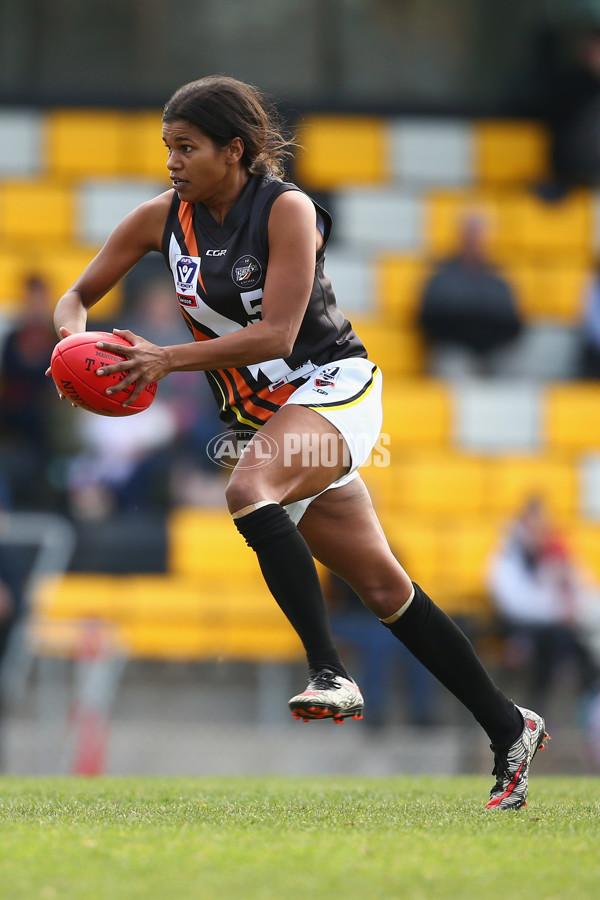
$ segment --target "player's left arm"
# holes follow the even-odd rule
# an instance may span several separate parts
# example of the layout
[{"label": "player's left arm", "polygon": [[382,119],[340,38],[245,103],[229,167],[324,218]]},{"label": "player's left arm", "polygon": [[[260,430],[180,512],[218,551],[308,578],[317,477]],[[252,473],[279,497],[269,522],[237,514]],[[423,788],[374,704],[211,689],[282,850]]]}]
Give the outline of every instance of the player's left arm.
[{"label": "player's left arm", "polygon": [[[290,356],[307,307],[314,279],[318,235],[315,208],[311,200],[302,192],[290,191],[282,194],[275,200],[268,220],[269,260],[263,295],[261,320],[248,327],[212,340],[164,347],[158,347],[127,330],[114,330],[131,343],[131,349],[118,346],[118,353],[128,356],[124,362],[105,367],[99,374],[129,370],[128,374],[119,385],[119,390],[136,381],[136,388],[126,403],[133,402],[146,384],[161,378],[170,372],[234,368]],[[110,350],[115,348],[105,341],[102,348]]]},{"label": "player's left arm", "polygon": [[55,328],[61,338],[70,333],[84,331],[86,327],[88,310],[104,296],[144,255],[153,250],[160,250],[162,236],[174,191],[169,190],[141,204],[127,215],[114,229],[99,252],[56,304],[54,315]]}]

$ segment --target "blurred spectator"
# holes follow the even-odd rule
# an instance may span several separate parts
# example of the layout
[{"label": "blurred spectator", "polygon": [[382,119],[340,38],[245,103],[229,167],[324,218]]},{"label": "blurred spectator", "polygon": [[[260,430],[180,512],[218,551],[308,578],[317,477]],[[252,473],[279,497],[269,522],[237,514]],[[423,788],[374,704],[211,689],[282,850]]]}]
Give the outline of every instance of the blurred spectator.
[{"label": "blurred spectator", "polygon": [[11,559],[10,552],[5,545],[0,544],[0,771],[2,767],[2,753],[1,730],[5,701],[3,691],[3,669],[6,658],[6,653],[13,628],[21,612],[22,598],[21,583]]},{"label": "blurred spectator", "polygon": [[425,284],[418,316],[418,323],[429,345],[429,367],[432,374],[442,377],[457,377],[469,375],[494,375],[498,366],[498,352],[519,336],[523,326],[516,305],[512,288],[491,262],[488,254],[489,232],[487,219],[474,211],[465,215],[460,224],[458,253],[440,263]]},{"label": "blurred spectator", "polygon": [[583,312],[580,328],[580,355],[578,376],[584,379],[600,379],[600,265],[597,265],[588,284],[584,299]]},{"label": "blurred spectator", "polygon": [[391,680],[397,667],[403,670],[407,680],[407,717],[411,725],[424,727],[437,724],[437,682],[415,657],[396,641],[364,605],[359,597],[345,581],[328,572],[324,591],[329,610],[334,637],[346,646],[355,658],[357,676],[365,702],[364,724],[376,728],[384,726],[389,720],[388,702],[389,698],[387,688],[391,689]]},{"label": "blurred spectator", "polygon": [[540,35],[539,48],[540,65],[545,83],[545,95],[543,117],[551,132],[553,178],[562,190],[574,187],[593,187],[600,184],[600,21],[594,17],[567,25],[563,23],[560,28],[547,29]]},{"label": "blurred spectator", "polygon": [[[15,605],[12,592],[9,585],[4,579],[0,565],[0,673],[1,671],[5,653],[8,643],[10,633],[15,616]],[[1,712],[1,697],[0,699],[0,714]]]},{"label": "blurred spectator", "polygon": [[78,411],[78,432],[82,449],[72,458],[68,467],[68,484],[71,512],[77,519],[104,519],[116,512],[146,512],[152,509],[165,510],[168,505],[168,461],[165,454],[176,433],[174,418],[165,404],[157,400],[142,414],[123,419],[95,415]]},{"label": "blurred spectator", "polygon": [[589,719],[589,741],[588,743],[592,765],[600,772],[600,692],[590,702],[588,715]]},{"label": "blurred spectator", "polygon": [[[68,478],[71,512],[79,519],[104,519],[116,512],[166,512],[173,503],[197,501],[206,505],[213,503],[213,489],[217,480],[219,506],[222,502],[221,473],[205,453],[207,441],[222,430],[204,374],[197,372],[178,372],[161,381],[154,403],[142,414],[120,419],[81,413],[76,422],[81,448],[69,465]],[[124,326],[159,345],[176,344],[191,340],[179,313],[171,281],[158,279],[143,287]]]},{"label": "blurred spectator", "polygon": [[[180,459],[187,454],[196,467],[211,475],[215,474],[215,467],[206,454],[206,447],[210,439],[223,430],[205,372],[174,372],[161,382],[159,390],[161,402],[167,403],[175,419]],[[191,341],[191,336],[179,311],[172,283],[169,279],[155,279],[140,292],[132,313],[132,318],[127,327],[158,345],[171,345]]]},{"label": "blurred spectator", "polygon": [[0,358],[0,467],[5,475],[5,489],[8,501],[15,505],[38,506],[48,499],[47,469],[54,447],[52,418],[54,387],[45,374],[56,339],[51,322],[51,300],[46,282],[36,275],[31,275],[25,282],[20,314],[6,335]]},{"label": "blurred spectator", "polygon": [[527,702],[544,709],[564,663],[571,663],[577,671],[579,695],[583,701],[595,695],[600,687],[598,666],[578,624],[579,610],[584,589],[583,580],[570,555],[564,540],[549,519],[543,501],[535,496],[529,500],[513,523],[506,538],[492,559],[489,576],[490,592],[499,618],[501,631],[505,639],[506,663],[510,665],[528,664],[530,674],[530,696]]}]

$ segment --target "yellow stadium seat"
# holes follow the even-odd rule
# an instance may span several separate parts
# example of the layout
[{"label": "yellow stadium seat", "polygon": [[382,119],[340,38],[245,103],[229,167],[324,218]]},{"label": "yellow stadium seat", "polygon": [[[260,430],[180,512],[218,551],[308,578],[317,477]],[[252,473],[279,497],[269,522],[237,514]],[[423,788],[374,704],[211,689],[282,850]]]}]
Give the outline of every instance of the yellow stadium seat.
[{"label": "yellow stadium seat", "polygon": [[54,109],[47,114],[45,126],[46,135],[46,151],[45,155],[47,169],[51,174],[74,178],[118,175],[122,168],[124,159],[134,152],[131,146],[126,147],[126,137],[124,133],[125,113],[113,111],[82,109]]},{"label": "yellow stadium seat", "polygon": [[583,190],[571,193],[560,201],[546,202],[530,192],[513,195],[509,207],[509,227],[505,242],[519,258],[553,260],[569,262],[589,263],[593,256],[593,198],[591,193]]},{"label": "yellow stadium seat", "polygon": [[34,240],[45,241],[62,241],[69,240],[74,230],[74,194],[70,186],[64,182],[42,179],[25,179],[20,181],[0,182],[0,236],[5,240],[20,244]]},{"label": "yellow stadium seat", "polygon": [[93,574],[78,574],[70,573],[61,577],[52,576],[40,581],[34,597],[34,611],[36,615],[52,619],[92,619],[108,621],[118,621],[123,614],[123,605],[126,600],[126,578],[117,576]]},{"label": "yellow stadium seat", "polygon": [[225,618],[225,654],[231,658],[252,661],[280,661],[302,659],[304,655],[302,645],[294,630],[270,593],[261,575],[260,580],[246,583],[242,586],[234,583],[229,578],[226,589],[222,592],[222,602]]},{"label": "yellow stadium seat", "polygon": [[[395,493],[395,482],[393,457],[387,465],[388,442],[385,436],[378,439],[384,443],[378,443],[368,463],[360,469],[360,474],[368,490],[375,509],[379,512],[390,509],[395,509],[396,502]],[[383,454],[378,448],[383,448]]]},{"label": "yellow stadium seat", "polygon": [[130,175],[137,178],[146,177],[164,181],[166,191],[170,187],[169,174],[167,168],[167,150],[162,140],[162,111],[158,109],[154,111],[131,112],[124,115],[121,136],[124,148],[119,171],[120,175]]},{"label": "yellow stadium seat", "polygon": [[208,593],[211,608],[207,615],[206,605],[203,601],[207,593],[207,586],[198,579],[192,579],[169,574],[133,575],[129,578],[125,603],[127,612],[126,617],[128,621],[145,622],[198,625],[210,618],[215,605],[212,601],[212,592]]},{"label": "yellow stadium seat", "polygon": [[567,540],[569,546],[582,569],[596,584],[600,583],[600,524],[580,520],[574,523],[569,529]]},{"label": "yellow stadium seat", "polygon": [[169,574],[120,576],[88,574],[71,574],[43,579],[37,587],[28,627],[29,642],[35,651],[74,657],[101,652],[112,653],[118,652],[130,657],[170,660],[209,659],[227,658],[251,661],[290,661],[303,658],[302,644],[290,624],[272,597],[260,575],[255,580],[235,577],[235,567],[225,565],[214,575],[190,577]]},{"label": "yellow stadium seat", "polygon": [[389,178],[389,166],[387,138],[387,131],[384,119],[375,117],[314,115],[308,117],[302,122],[297,135],[300,146],[296,154],[296,178],[309,188],[327,190],[353,185],[371,185],[384,183]]},{"label": "yellow stadium seat", "polygon": [[452,453],[422,453],[408,454],[395,464],[394,470],[396,477],[396,493],[399,510],[423,516],[453,516],[457,514],[479,514],[484,506],[485,476],[485,462],[477,457],[463,456]]},{"label": "yellow stadium seat", "polygon": [[301,642],[289,623],[284,620],[277,626],[263,624],[255,620],[250,622],[242,622],[232,623],[226,633],[226,648],[224,655],[234,659],[263,662],[276,661],[299,661],[305,658]]},{"label": "yellow stadium seat", "polygon": [[414,257],[384,256],[376,261],[376,294],[378,311],[385,321],[400,326],[413,326],[417,317],[423,284],[430,268],[424,260]]},{"label": "yellow stadium seat", "polygon": [[587,285],[591,276],[590,267],[586,265],[553,263],[548,261],[544,264],[536,267],[535,274],[536,307],[539,311],[539,318],[549,318],[569,324],[577,324],[582,316]]},{"label": "yellow stadium seat", "polygon": [[226,658],[250,660],[282,660],[302,658],[302,646],[292,627],[279,608],[261,577],[259,581],[239,581],[231,576],[231,569],[224,567],[218,576],[189,578],[170,575],[162,576],[137,576],[131,579],[130,591],[134,599],[135,613],[124,624],[123,637],[132,655],[171,658]]},{"label": "yellow stadium seat", "polygon": [[435,515],[421,516],[386,515],[381,519],[392,548],[411,579],[419,583],[425,591],[431,595],[435,602],[452,615],[481,615],[487,612],[485,581],[486,565],[500,534],[496,520],[490,517],[466,515],[459,511],[449,519]]},{"label": "yellow stadium seat", "polygon": [[168,526],[169,552],[169,570],[175,574],[200,577],[226,575],[228,579],[240,578],[239,587],[243,588],[245,578],[251,580],[261,577],[255,554],[246,544],[234,525],[230,515],[226,510],[210,510],[187,507],[181,507],[170,514]]},{"label": "yellow stadium seat", "polygon": [[184,622],[223,627],[233,619],[256,619],[264,622],[279,623],[283,615],[268,589],[262,577],[241,584],[230,577],[229,570],[225,568],[216,574],[212,573],[202,577],[182,576],[173,574],[132,576],[129,581],[128,617],[146,621],[161,621]]},{"label": "yellow stadium seat", "polygon": [[23,290],[23,280],[21,270],[19,265],[20,261],[15,253],[4,251],[0,251],[0,309],[4,310],[8,314],[13,314],[17,312],[19,308],[19,302],[21,298]]},{"label": "yellow stadium seat", "polygon": [[385,357],[385,364],[381,366],[384,375],[392,377],[407,376],[414,376],[422,374],[425,368],[425,347],[423,339],[417,331],[412,329],[402,329],[396,333],[396,357],[391,357],[388,352]]},{"label": "yellow stadium seat", "polygon": [[222,577],[219,591],[214,594],[213,605],[218,604],[218,613],[228,622],[246,622],[257,621],[276,627],[287,621],[270,592],[261,574],[257,579],[247,580],[242,586],[229,578]]},{"label": "yellow stadium seat", "polygon": [[457,251],[461,230],[461,222],[467,214],[476,213],[484,216],[489,230],[489,247],[491,255],[497,257],[511,247],[514,198],[513,192],[502,192],[480,189],[441,189],[429,192],[426,198],[425,227],[426,249],[432,256],[443,258]]},{"label": "yellow stadium seat", "polygon": [[428,379],[384,379],[383,406],[384,414],[382,432],[390,434],[390,449],[393,459],[396,448],[437,447],[450,446],[452,422],[452,402],[451,393],[446,383]]},{"label": "yellow stadium seat", "polygon": [[222,627],[168,625],[163,623],[141,622],[126,625],[122,631],[129,654],[135,658],[171,660],[238,660],[260,662],[301,660],[304,656],[302,645],[290,625],[285,621],[280,629],[253,623],[228,624]]},{"label": "yellow stadium seat", "polygon": [[[25,281],[28,276],[35,274],[43,278],[48,284],[51,299],[54,303],[71,285],[95,255],[92,249],[63,243],[50,250],[46,244],[40,244],[39,248],[32,244],[26,253],[19,249],[9,252],[0,252],[0,306],[4,305],[12,314],[19,311]],[[89,314],[90,324],[99,319],[106,319],[119,313],[122,309],[123,285],[119,284],[106,295],[99,304],[91,308]]]},{"label": "yellow stadium seat", "polygon": [[423,373],[425,352],[423,341],[420,335],[414,329],[404,329],[391,327],[389,323],[378,319],[361,319],[357,317],[352,317],[352,326],[366,347],[369,358],[381,368],[383,375],[393,377],[417,375]]},{"label": "yellow stadium seat", "polygon": [[425,590],[435,595],[440,585],[441,572],[440,567],[440,529],[434,518],[407,517],[396,513],[382,515],[382,522],[390,547],[411,579],[421,584]]},{"label": "yellow stadium seat", "polygon": [[543,426],[546,445],[552,450],[579,452],[600,449],[600,393],[594,384],[581,383],[551,385],[546,388],[544,402],[544,419]]},{"label": "yellow stadium seat", "polygon": [[547,176],[549,172],[549,135],[543,126],[533,122],[507,121],[480,121],[474,125],[475,144],[475,171],[477,180],[485,184],[504,185],[537,180]]},{"label": "yellow stadium seat", "polygon": [[174,660],[230,658],[234,659],[287,661],[303,658],[301,643],[260,577],[260,583],[235,580],[229,567],[222,569],[219,577],[189,578],[167,574],[120,576],[88,574],[68,574],[60,578],[45,578],[38,586],[29,623],[29,636],[32,646],[39,651],[69,656],[78,656],[103,649],[109,652],[122,652],[131,657]]},{"label": "yellow stadium seat", "polygon": [[[60,297],[82,272],[94,256],[94,252],[89,249],[75,248],[62,248],[53,255],[43,254],[40,259],[41,270],[48,279],[56,298]],[[90,325],[99,320],[104,321],[121,313],[123,306],[124,285],[122,281],[113,288],[95,305],[91,307],[88,314]],[[115,321],[114,325],[119,326],[119,322]]]},{"label": "yellow stadium seat", "polygon": [[568,517],[575,513],[577,500],[577,480],[575,468],[572,460],[559,457],[539,455],[528,456],[510,456],[490,460],[487,465],[485,505],[490,513],[496,515],[514,515],[533,494],[543,497],[553,515]]},{"label": "yellow stadium seat", "polygon": [[426,226],[425,231],[428,251],[442,257],[457,251],[461,220],[467,213],[480,212],[489,224],[490,254],[499,262],[521,263],[525,261],[540,260],[580,266],[589,262],[593,254],[593,206],[591,194],[585,191],[573,192],[562,200],[552,203],[544,201],[530,191],[513,189],[497,191],[486,189],[477,190],[437,190],[429,193],[426,202]]},{"label": "yellow stadium seat", "polygon": [[558,260],[546,260],[542,263],[506,263],[505,273],[515,288],[521,312],[527,320],[550,320],[571,325],[578,323],[581,318],[586,287],[590,274],[590,268],[583,263],[565,262]]},{"label": "yellow stadium seat", "polygon": [[445,609],[450,603],[453,613],[485,612],[488,605],[486,597],[486,575],[490,558],[499,541],[501,534],[497,521],[491,518],[479,517],[475,518],[459,517],[442,530],[440,537],[440,564],[442,572],[443,597]]},{"label": "yellow stadium seat", "polygon": [[540,296],[538,288],[538,281],[536,277],[537,266],[529,262],[520,260],[516,262],[510,253],[505,261],[503,261],[503,272],[515,292],[515,299],[521,316],[528,321],[532,321],[538,318],[552,318],[540,312],[541,304],[547,309],[551,301]]},{"label": "yellow stadium seat", "polygon": [[[38,270],[41,275],[47,279],[53,296],[57,299],[66,291],[91,261],[96,251],[92,248],[86,248],[76,245],[62,246],[53,253],[43,249],[37,258]],[[120,313],[122,309],[124,288],[120,282],[104,296],[99,303],[89,309],[89,320],[92,324],[96,319],[105,320]]]},{"label": "yellow stadium seat", "polygon": [[197,624],[173,624],[143,620],[125,624],[123,628],[123,638],[130,656],[137,658],[172,660],[215,659],[222,655],[225,649],[225,635],[223,629],[216,629]]}]

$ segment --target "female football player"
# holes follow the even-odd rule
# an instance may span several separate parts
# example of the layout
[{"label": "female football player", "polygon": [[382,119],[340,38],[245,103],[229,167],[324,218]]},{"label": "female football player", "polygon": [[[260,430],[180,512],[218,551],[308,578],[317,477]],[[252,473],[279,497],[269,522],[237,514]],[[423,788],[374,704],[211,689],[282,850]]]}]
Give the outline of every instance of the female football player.
[{"label": "female football player", "polygon": [[[98,370],[98,376],[127,371],[120,388],[136,383],[129,404],[148,383],[176,371],[205,371],[226,424],[233,429],[255,432],[229,481],[225,496],[235,525],[255,552],[267,585],[304,644],[309,666],[309,686],[289,701],[293,715],[301,719],[361,717],[363,702],[358,686],[348,674],[334,647],[313,556],[349,583],[371,611],[466,706],[488,734],[496,756],[489,808],[518,808],[526,802],[529,764],[546,737],[543,718],[510,702],[493,683],[463,633],[408,576],[390,550],[358,470],[370,454],[382,427],[381,373],[338,308],[330,281],[324,273],[324,256],[332,224],[330,215],[294,184],[283,181],[283,163],[292,146],[281,135],[275,116],[256,89],[230,77],[212,76],[180,87],[165,105],[162,130],[172,188],[132,211],[113,231],[103,248],[57,304],[54,320],[60,337],[85,329],[87,311],[150,250],[161,251],[173,275],[176,297],[194,342],[160,347],[129,331],[114,329],[133,344],[129,350],[106,342],[98,346],[128,357]],[[271,463],[264,464],[265,441],[271,450]]]}]

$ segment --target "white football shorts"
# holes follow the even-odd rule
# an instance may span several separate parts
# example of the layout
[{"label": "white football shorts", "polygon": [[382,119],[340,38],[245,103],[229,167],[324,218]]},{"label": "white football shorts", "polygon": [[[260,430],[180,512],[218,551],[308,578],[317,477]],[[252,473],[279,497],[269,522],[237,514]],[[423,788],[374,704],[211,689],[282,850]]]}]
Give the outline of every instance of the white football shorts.
[{"label": "white football shorts", "polygon": [[[326,364],[313,372],[305,383],[290,396],[284,405],[297,404],[313,409],[330,422],[341,434],[349,451],[350,470],[324,490],[330,490],[343,486],[356,477],[357,471],[367,460],[380,434],[383,422],[382,399],[382,375],[380,369],[368,359],[354,357]],[[296,525],[310,504],[320,494],[289,504],[284,507]]]}]

